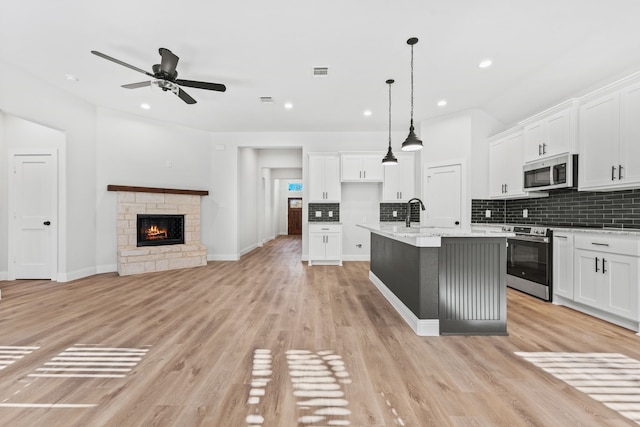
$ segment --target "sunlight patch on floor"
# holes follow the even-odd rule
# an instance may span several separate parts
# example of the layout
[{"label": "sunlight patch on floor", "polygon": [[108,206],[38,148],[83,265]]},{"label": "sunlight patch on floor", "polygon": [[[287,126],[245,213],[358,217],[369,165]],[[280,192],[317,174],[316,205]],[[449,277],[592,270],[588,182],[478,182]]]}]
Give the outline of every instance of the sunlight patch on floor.
[{"label": "sunlight patch on floor", "polygon": [[40,348],[35,346],[0,346],[0,370],[1,370],[30,354]]},{"label": "sunlight patch on floor", "polygon": [[514,353],[566,383],[587,394],[592,398],[600,402],[624,416],[640,424],[640,361],[615,353],[587,353],[535,352],[531,353],[521,352]]}]

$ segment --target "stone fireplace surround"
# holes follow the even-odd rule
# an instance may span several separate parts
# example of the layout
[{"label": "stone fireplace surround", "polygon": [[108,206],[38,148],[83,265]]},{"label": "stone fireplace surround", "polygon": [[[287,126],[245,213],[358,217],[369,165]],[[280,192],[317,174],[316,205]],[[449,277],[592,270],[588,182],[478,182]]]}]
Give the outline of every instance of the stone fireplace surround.
[{"label": "stone fireplace surround", "polygon": [[[208,195],[208,191],[169,189],[162,188],[109,185],[107,191],[117,191],[117,269],[120,276],[193,267],[207,265],[207,252],[206,247],[200,243],[200,197]],[[137,247],[137,214],[185,214],[184,231],[185,244]]]}]

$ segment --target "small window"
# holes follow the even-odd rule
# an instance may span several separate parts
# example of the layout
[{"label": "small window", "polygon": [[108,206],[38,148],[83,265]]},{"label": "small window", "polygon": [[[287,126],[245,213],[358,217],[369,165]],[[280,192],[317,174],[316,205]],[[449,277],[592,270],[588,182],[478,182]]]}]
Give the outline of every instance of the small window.
[{"label": "small window", "polygon": [[302,183],[289,183],[288,186],[288,191],[302,191]]}]

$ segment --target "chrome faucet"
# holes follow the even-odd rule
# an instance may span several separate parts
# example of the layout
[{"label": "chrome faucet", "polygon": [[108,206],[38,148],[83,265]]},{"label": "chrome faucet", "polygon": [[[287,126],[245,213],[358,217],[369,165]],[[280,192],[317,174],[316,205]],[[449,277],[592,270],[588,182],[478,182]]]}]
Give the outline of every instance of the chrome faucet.
[{"label": "chrome faucet", "polygon": [[406,227],[410,227],[411,223],[411,206],[412,202],[416,202],[416,201],[420,203],[421,209],[423,212],[425,209],[425,207],[422,201],[418,198],[412,198],[407,202],[406,213],[406,217],[405,221]]}]

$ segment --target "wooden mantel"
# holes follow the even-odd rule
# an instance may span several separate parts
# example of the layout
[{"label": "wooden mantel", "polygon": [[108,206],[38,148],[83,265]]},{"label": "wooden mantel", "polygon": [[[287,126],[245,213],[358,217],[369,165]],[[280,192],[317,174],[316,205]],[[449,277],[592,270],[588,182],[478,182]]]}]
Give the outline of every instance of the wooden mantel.
[{"label": "wooden mantel", "polygon": [[108,191],[133,192],[157,193],[172,194],[182,194],[191,195],[206,196],[210,193],[206,190],[197,190],[175,189],[164,188],[144,187],[132,186],[112,185],[108,185],[107,188]]}]

